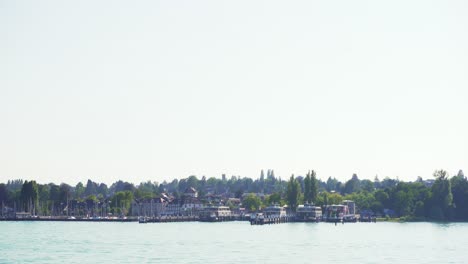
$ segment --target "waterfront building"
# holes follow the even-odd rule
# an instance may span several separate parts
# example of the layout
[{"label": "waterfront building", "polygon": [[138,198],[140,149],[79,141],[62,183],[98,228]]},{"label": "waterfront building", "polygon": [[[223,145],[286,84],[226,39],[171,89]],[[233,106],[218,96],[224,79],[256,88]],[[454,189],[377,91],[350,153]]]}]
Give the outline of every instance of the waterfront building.
[{"label": "waterfront building", "polygon": [[165,210],[166,205],[167,206],[168,202],[164,199],[161,197],[157,198],[149,199],[135,200],[133,201],[131,207],[132,208],[131,213],[132,216],[138,216],[157,217],[161,215]]},{"label": "waterfront building", "polygon": [[193,195],[184,196],[180,199],[175,199],[171,196],[164,193],[156,198],[140,199],[136,199],[132,202],[131,211],[131,216],[145,216],[150,217],[171,216],[194,215],[198,215],[198,213],[203,207],[203,205],[199,199],[193,196],[197,196],[195,193],[191,192]]},{"label": "waterfront building", "polygon": [[15,215],[16,218],[19,219],[31,218],[32,216],[30,212],[16,212]]},{"label": "waterfront building", "polygon": [[183,215],[198,215],[198,212],[202,210],[203,206],[202,202],[197,198],[196,198],[189,196],[184,198],[183,202],[181,206],[181,211]]},{"label": "waterfront building", "polygon": [[296,219],[297,221],[310,222],[308,221],[313,222],[317,221],[322,218],[322,208],[317,206],[315,206],[312,204],[307,204],[307,203],[303,205],[299,205],[296,211]]},{"label": "waterfront building", "polygon": [[287,214],[286,209],[282,206],[278,206],[280,205],[276,204],[265,208],[263,211],[265,217],[273,218],[274,217],[285,217]]},{"label": "waterfront building", "polygon": [[231,218],[231,210],[226,206],[211,206],[203,208],[200,212],[199,217],[200,221],[212,221],[210,222],[217,221],[221,221],[230,220]]},{"label": "waterfront building", "polygon": [[343,221],[344,217],[349,214],[348,206],[346,205],[327,205],[325,208],[325,214],[322,218],[326,221],[332,222]]},{"label": "waterfront building", "polygon": [[183,214],[183,213],[182,207],[178,200],[173,200],[173,201],[167,204],[166,205],[161,215],[170,216],[179,216]]},{"label": "waterfront building", "polygon": [[343,206],[344,205],[348,206],[348,210],[349,210],[348,214],[353,215],[357,214],[356,213],[356,209],[355,202],[350,200],[344,200],[343,202]]}]

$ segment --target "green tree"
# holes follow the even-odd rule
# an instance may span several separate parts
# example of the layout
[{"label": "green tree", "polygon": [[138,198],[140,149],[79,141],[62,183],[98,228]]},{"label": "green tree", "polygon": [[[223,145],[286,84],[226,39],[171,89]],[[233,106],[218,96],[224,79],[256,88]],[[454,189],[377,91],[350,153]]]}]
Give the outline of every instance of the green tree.
[{"label": "green tree", "polygon": [[[187,179],[187,187],[194,187],[192,188],[198,189],[199,187],[199,181],[197,177],[193,175],[191,176]],[[183,191],[185,191],[184,189]]]},{"label": "green tree", "polygon": [[351,193],[360,191],[360,182],[356,174],[353,174],[352,178],[348,181],[345,184],[343,192],[345,194],[351,194]]},{"label": "green tree", "polygon": [[424,217],[425,215],[425,206],[423,201],[417,201],[415,205],[415,209],[414,214],[416,217]]},{"label": "green tree", "polygon": [[256,194],[250,193],[247,195],[246,195],[242,201],[242,205],[248,210],[251,211],[255,211],[260,209],[262,203],[260,198],[255,195]]},{"label": "green tree", "polygon": [[9,199],[9,192],[6,186],[6,184],[2,183],[0,185],[0,204],[3,203],[7,203]]},{"label": "green tree", "polygon": [[340,204],[343,200],[343,195],[342,197],[339,193],[333,192],[334,193],[325,192],[321,192],[317,197],[316,205],[321,206],[331,205],[336,204]]},{"label": "green tree", "polygon": [[34,211],[38,209],[38,202],[39,194],[38,187],[35,181],[25,181],[21,189],[21,193],[20,196],[22,204],[23,209],[31,213],[35,213]]},{"label": "green tree", "polygon": [[301,190],[299,182],[294,178],[294,175],[292,175],[288,183],[286,196],[287,198],[288,205],[293,211],[297,208],[301,194]]},{"label": "green tree", "polygon": [[376,209],[376,208],[380,209],[381,205],[375,198],[375,197],[372,193],[366,192],[360,192],[358,193],[353,193],[345,196],[344,199],[349,200],[353,200],[358,208],[361,209],[370,210],[374,211],[373,208]]},{"label": "green tree", "polygon": [[89,179],[88,179],[84,193],[85,196],[93,195],[97,195],[97,184]]},{"label": "green tree", "polygon": [[315,203],[317,199],[319,184],[316,174],[314,170],[312,170],[310,176],[311,174],[311,179],[309,195],[309,202]]},{"label": "green tree", "polygon": [[126,215],[128,214],[130,210],[131,204],[134,198],[133,193],[130,191],[119,191],[121,192],[116,192],[112,198],[111,199],[111,203],[112,211],[115,213],[121,213],[122,215]]},{"label": "green tree", "polygon": [[374,194],[375,199],[385,208],[389,208],[389,202],[390,198],[388,193],[385,190],[379,189]]},{"label": "green tree", "polygon": [[85,192],[85,188],[82,182],[79,182],[75,187],[75,195],[74,195],[76,199],[82,198]]},{"label": "green tree", "polygon": [[108,186],[106,184],[102,183],[97,187],[97,191],[98,195],[102,195],[103,197],[107,197],[108,195]]},{"label": "green tree", "polygon": [[451,183],[453,197],[454,211],[454,218],[458,220],[468,220],[468,182],[466,177],[464,176],[463,171],[460,170],[456,176],[452,177],[450,181]]},{"label": "green tree", "polygon": [[270,204],[282,204],[281,198],[281,194],[279,193],[272,193],[272,194],[268,196],[267,203]]},{"label": "green tree", "polygon": [[404,191],[400,190],[395,195],[395,208],[397,212],[400,216],[406,216],[411,214],[411,198],[410,198],[408,193]]},{"label": "green tree", "polygon": [[310,203],[311,201],[311,193],[310,195],[311,187],[311,180],[310,171],[309,171],[304,179],[304,201]]},{"label": "green tree", "polygon": [[446,171],[442,170],[434,171],[434,176],[436,179],[432,187],[432,206],[430,211],[431,213],[431,217],[437,220],[446,220],[449,218],[452,207],[453,197],[451,190],[451,183],[449,179],[448,180],[448,175]]},{"label": "green tree", "polygon": [[60,194],[59,192],[60,201],[61,203],[66,204],[72,196],[72,187],[69,185],[65,183],[62,183],[60,186]]},{"label": "green tree", "polygon": [[365,179],[360,182],[361,189],[362,191],[373,192],[374,190],[374,182],[373,182],[369,180]]},{"label": "green tree", "polygon": [[39,205],[38,212],[42,215],[48,215],[50,212],[48,205],[49,204],[50,194],[50,186],[45,184],[46,185],[38,185],[39,199]]}]

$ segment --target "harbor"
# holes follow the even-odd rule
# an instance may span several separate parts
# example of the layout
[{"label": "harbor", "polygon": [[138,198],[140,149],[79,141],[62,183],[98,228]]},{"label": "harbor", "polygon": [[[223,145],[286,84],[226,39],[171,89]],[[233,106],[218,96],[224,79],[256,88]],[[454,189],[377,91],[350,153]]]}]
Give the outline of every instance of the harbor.
[{"label": "harbor", "polygon": [[151,223],[193,222],[214,222],[243,221],[248,222],[252,225],[265,225],[298,222],[304,222],[317,223],[321,222],[336,223],[377,222],[376,217],[370,216],[362,216],[356,213],[355,202],[346,200],[342,204],[325,206],[323,214],[321,207],[306,203],[298,206],[296,211],[289,210],[287,206],[282,206],[274,204],[263,209],[257,212],[245,213],[232,212],[230,208],[226,206],[212,206],[202,207],[196,213],[192,212],[186,215],[180,214],[147,215],[131,216],[127,217],[123,216],[119,217],[99,217],[101,216],[89,217],[59,216],[58,217],[48,216],[35,216],[25,212],[18,212],[12,217],[0,217],[0,221],[38,221],[79,222],[137,222],[142,224]]}]

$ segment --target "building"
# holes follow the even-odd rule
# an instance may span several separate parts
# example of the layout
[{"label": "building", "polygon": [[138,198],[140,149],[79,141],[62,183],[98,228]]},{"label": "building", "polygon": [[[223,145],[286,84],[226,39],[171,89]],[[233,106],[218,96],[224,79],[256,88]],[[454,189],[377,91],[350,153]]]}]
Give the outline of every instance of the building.
[{"label": "building", "polygon": [[164,212],[168,202],[164,199],[160,197],[158,198],[147,199],[139,200],[135,200],[132,202],[131,211],[131,215],[134,216],[140,216],[155,217],[162,216],[160,215]]},{"label": "building", "polygon": [[179,216],[184,214],[182,208],[182,207],[178,200],[174,200],[166,205],[164,209],[161,213],[161,215],[166,216]]},{"label": "building", "polygon": [[336,222],[341,221],[343,220],[345,216],[349,214],[348,206],[346,205],[329,205],[325,207],[325,213],[323,217],[324,220],[330,222]]},{"label": "building", "polygon": [[284,207],[280,206],[277,204],[267,207],[263,210],[263,215],[264,213],[265,217],[271,218],[278,217],[284,217],[287,215],[286,210]]},{"label": "building", "polygon": [[241,204],[241,200],[238,198],[228,198],[226,203],[231,205],[235,207],[239,207]]},{"label": "building", "polygon": [[192,187],[188,187],[190,188],[187,188],[184,192],[183,196],[187,197],[196,198],[198,197],[198,193],[196,189]]},{"label": "building", "polygon": [[348,206],[348,210],[349,210],[348,214],[353,215],[357,214],[356,213],[356,209],[355,202],[350,200],[344,200],[343,202],[343,206],[344,205]]},{"label": "building", "polygon": [[198,215],[198,212],[202,210],[203,209],[203,205],[201,201],[197,198],[189,197],[184,197],[183,203],[182,203],[181,207],[181,211],[183,215]]},{"label": "building", "polygon": [[199,217],[200,221],[205,221],[209,222],[222,221],[230,220],[232,215],[231,214],[231,210],[226,206],[211,206],[203,208],[200,212]]},{"label": "building", "polygon": [[15,216],[17,220],[18,219],[32,218],[30,217],[32,217],[31,213],[27,212],[16,212]]},{"label": "building", "polygon": [[322,217],[322,211],[321,207],[315,206],[312,204],[305,204],[303,205],[299,205],[296,211],[296,219],[297,221],[306,222],[314,222],[320,220]]}]

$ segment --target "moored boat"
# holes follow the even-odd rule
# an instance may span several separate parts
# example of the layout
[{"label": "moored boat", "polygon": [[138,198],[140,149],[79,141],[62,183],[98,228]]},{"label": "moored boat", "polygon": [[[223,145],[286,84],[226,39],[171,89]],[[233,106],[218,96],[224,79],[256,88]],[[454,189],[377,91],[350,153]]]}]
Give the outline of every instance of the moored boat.
[{"label": "moored boat", "polygon": [[296,211],[296,216],[295,220],[299,222],[319,222],[322,217],[322,211],[321,207],[315,206],[312,204],[307,204],[307,203],[303,205],[299,205]]}]

